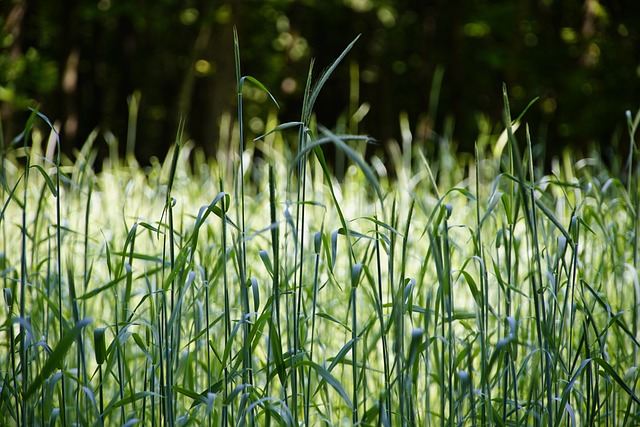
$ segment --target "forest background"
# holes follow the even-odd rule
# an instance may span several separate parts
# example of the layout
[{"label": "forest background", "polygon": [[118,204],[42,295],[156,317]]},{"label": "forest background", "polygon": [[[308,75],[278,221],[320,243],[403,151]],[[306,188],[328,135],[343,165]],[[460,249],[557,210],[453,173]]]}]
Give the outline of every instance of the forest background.
[{"label": "forest background", "polygon": [[[624,110],[637,111],[640,101],[640,2],[616,0],[472,0],[179,0],[127,1],[105,0],[5,0],[0,3],[0,109],[5,146],[23,127],[30,107],[36,107],[59,124],[65,152],[81,146],[95,128],[101,132],[97,148],[106,155],[105,134],[126,142],[128,131],[136,133],[135,155],[144,163],[152,156],[164,156],[173,140],[181,117],[186,119],[186,134],[210,155],[230,138],[236,99],[232,28],[238,27],[244,73],[261,80],[279,102],[278,118],[282,121],[297,120],[310,61],[315,57],[316,75],[329,64],[358,33],[363,35],[326,87],[316,107],[318,122],[342,131],[365,133],[382,143],[373,149],[384,150],[386,140],[401,140],[401,116],[411,126],[414,143],[429,144],[443,134],[462,150],[471,150],[481,128],[501,123],[503,81],[507,86],[514,111],[522,111],[533,98],[540,97],[527,114],[538,155],[548,156],[567,146],[584,152],[596,146],[605,158],[618,155],[626,142]],[[245,92],[248,129],[254,136],[265,132],[267,118],[275,109],[263,91]]]}]

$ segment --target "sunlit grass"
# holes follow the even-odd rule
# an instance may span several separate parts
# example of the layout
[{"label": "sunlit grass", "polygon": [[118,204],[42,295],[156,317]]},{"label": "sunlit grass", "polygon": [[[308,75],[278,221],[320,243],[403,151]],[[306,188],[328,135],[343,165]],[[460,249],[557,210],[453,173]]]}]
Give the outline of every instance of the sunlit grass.
[{"label": "sunlit grass", "polygon": [[[365,162],[360,154],[363,137],[338,135],[312,123],[313,105],[332,67],[314,85],[311,72],[300,121],[282,125],[256,141],[242,139],[210,163],[179,132],[171,153],[148,168],[141,168],[132,157],[108,159],[95,174],[94,135],[73,158],[57,158],[57,138],[32,129],[32,122],[44,119],[34,113],[23,135],[2,158],[0,271],[4,295],[0,347],[0,424],[5,425],[326,425],[631,425],[639,423],[638,381],[638,172],[634,149],[629,153],[629,170],[610,172],[596,154],[579,160],[568,151],[545,174],[532,155],[529,130],[521,117],[513,123],[505,93],[505,125],[480,136],[474,156],[457,154],[446,139],[436,139],[438,157],[430,158],[409,139],[388,159]],[[333,143],[349,159],[343,181],[335,180],[321,148]],[[243,135],[242,89],[244,84],[261,85],[256,78],[242,77],[237,50],[239,103],[237,135]],[[640,116],[628,117],[632,147]],[[410,125],[405,120],[405,136],[410,139]],[[387,177],[393,164],[397,179]]]}]

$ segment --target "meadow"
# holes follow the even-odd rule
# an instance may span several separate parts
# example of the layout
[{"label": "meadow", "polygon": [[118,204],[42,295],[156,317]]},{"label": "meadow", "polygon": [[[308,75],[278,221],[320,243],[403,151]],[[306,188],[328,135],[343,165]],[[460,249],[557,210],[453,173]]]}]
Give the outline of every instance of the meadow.
[{"label": "meadow", "polygon": [[[458,153],[446,137],[437,137],[434,157],[412,139],[410,125],[404,122],[404,140],[390,146],[390,158],[364,161],[367,137],[337,134],[313,122],[313,106],[327,80],[351,47],[315,79],[311,70],[300,122],[279,123],[275,114],[266,124],[271,131],[253,141],[245,137],[242,95],[247,86],[266,91],[257,79],[242,74],[237,46],[238,117],[232,147],[220,147],[217,159],[209,160],[179,133],[168,156],[144,168],[131,156],[110,155],[96,173],[94,141],[103,136],[117,154],[115,138],[93,133],[81,151],[62,157],[54,125],[35,110],[21,135],[6,145],[1,167],[0,270],[4,299],[0,313],[0,425],[32,425],[309,425],[510,426],[639,425],[640,401],[637,394],[640,285],[638,281],[639,173],[635,141],[640,115],[627,114],[631,151],[621,154],[617,164],[605,164],[596,151],[581,159],[568,150],[546,169],[534,156],[525,112],[511,113],[505,89],[505,123],[489,126],[478,139],[474,155]],[[343,179],[336,179],[322,149],[332,144],[347,160]]]}]

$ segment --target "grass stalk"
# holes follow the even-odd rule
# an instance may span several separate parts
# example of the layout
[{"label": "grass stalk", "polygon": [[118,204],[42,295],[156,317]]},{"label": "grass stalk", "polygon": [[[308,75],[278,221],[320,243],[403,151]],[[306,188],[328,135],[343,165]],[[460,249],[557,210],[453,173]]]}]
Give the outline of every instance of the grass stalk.
[{"label": "grass stalk", "polygon": [[[231,310],[228,274],[227,267],[228,256],[227,245],[227,218],[226,213],[228,208],[223,199],[222,204],[222,210],[223,214],[221,220],[222,227],[221,244],[222,242],[223,281],[224,315],[224,346],[225,350],[232,345],[231,338]],[[221,421],[223,426],[228,426],[232,421],[232,417],[230,421],[229,406],[227,403],[229,398],[230,376],[228,366],[224,364],[223,369],[223,377],[224,381],[223,396],[222,418]],[[220,178],[220,192],[224,190],[223,182]]]},{"label": "grass stalk", "polygon": [[234,42],[235,64],[237,84],[237,105],[238,111],[237,116],[239,131],[239,154],[238,152],[239,163],[238,167],[239,171],[236,186],[236,195],[235,199],[236,205],[237,218],[240,229],[237,241],[238,248],[236,253],[238,265],[242,314],[241,321],[243,325],[243,369],[242,378],[243,384],[253,385],[253,376],[251,364],[251,344],[249,340],[251,329],[249,319],[249,302],[247,282],[246,259],[246,239],[245,216],[245,177],[244,154],[245,150],[244,133],[243,102],[243,84],[245,80],[241,74],[240,63],[239,44],[237,32],[234,28]]},{"label": "grass stalk", "polygon": [[380,245],[383,236],[380,234],[379,225],[377,221],[377,217],[373,216],[376,221],[375,226],[375,231],[376,237],[375,241],[376,273],[377,293],[376,310],[380,327],[381,340],[383,356],[383,365],[384,387],[383,391],[384,401],[380,400],[379,402],[381,409],[380,419],[391,420],[391,410],[392,406],[391,399],[391,383],[390,360],[387,336],[387,327],[384,320],[383,307],[384,296],[383,293],[383,281],[382,266]]},{"label": "grass stalk", "polygon": [[[166,425],[173,425],[175,421],[174,410],[174,401],[172,388],[174,384],[173,377],[173,368],[177,350],[174,345],[174,332],[169,324],[169,320],[173,313],[175,306],[175,290],[178,285],[174,275],[168,276],[174,278],[167,284],[163,269],[162,289],[158,303],[160,310],[160,326],[159,331],[160,353],[160,402]],[[169,266],[172,272],[176,269],[175,238],[176,233],[175,229],[173,209],[176,201],[172,196],[172,191],[175,180],[179,155],[182,143],[184,128],[184,119],[179,124],[170,167],[165,203],[162,218],[166,213],[169,226],[163,236],[163,247],[162,259],[166,259],[168,244]],[[167,287],[170,287],[170,298],[167,302]]]},{"label": "grass stalk", "polygon": [[[486,402],[492,402],[492,388],[488,380],[489,376],[488,367],[489,355],[488,351],[489,345],[487,333],[490,327],[489,321],[490,311],[489,303],[490,297],[489,288],[489,284],[484,253],[484,246],[482,228],[484,220],[481,216],[481,196],[480,192],[481,184],[480,180],[482,164],[479,161],[480,157],[477,142],[474,147],[475,163],[476,227],[474,238],[475,240],[475,252],[479,265],[480,298],[479,299],[480,306],[478,309],[480,313],[479,326],[478,330],[480,346],[480,376],[482,380],[481,388],[483,396],[486,396]],[[503,387],[504,397],[503,404],[504,408],[503,417],[503,423],[506,422],[508,375],[505,375]],[[487,425],[493,425],[491,413],[487,421]],[[508,353],[505,353],[505,364],[508,364]],[[482,414],[487,414],[484,410]]]},{"label": "grass stalk", "polygon": [[[314,344],[316,341],[316,319],[318,299],[318,295],[320,267],[320,258],[322,246],[322,238],[323,230],[315,233],[314,238],[315,266],[314,267],[313,291],[312,300],[311,327],[311,335],[309,353],[309,360],[314,363]],[[310,418],[312,370],[311,366],[308,367],[307,374],[305,399],[305,406],[304,421],[305,425],[310,425]]]},{"label": "grass stalk", "polygon": [[[22,379],[22,395],[26,397],[29,385],[29,347],[31,338],[27,339],[27,329],[24,325],[29,323],[26,314],[26,288],[28,280],[27,249],[27,224],[29,177],[29,172],[31,168],[30,159],[28,152],[28,143],[33,127],[36,115],[34,110],[28,120],[22,135],[23,141],[23,148],[25,151],[25,165],[23,182],[24,188],[21,208],[22,208],[21,256],[20,271],[20,290],[19,315],[21,320],[20,325],[20,363]],[[31,423],[29,417],[27,402],[22,402],[21,413],[21,417],[17,423],[25,426]],[[62,336],[62,323],[60,318],[60,336]],[[64,397],[64,383],[63,381],[62,393]]]},{"label": "grass stalk", "polygon": [[407,422],[408,417],[412,415],[412,409],[406,405],[412,400],[408,398],[410,394],[406,384],[406,380],[410,367],[405,361],[405,347],[404,343],[405,331],[405,313],[411,314],[410,308],[406,306],[407,301],[406,294],[407,285],[410,280],[406,277],[406,273],[408,260],[408,254],[407,250],[410,231],[414,209],[414,201],[412,201],[409,207],[403,236],[401,252],[400,271],[400,279],[396,298],[399,304],[398,322],[396,331],[398,343],[398,360],[401,364],[401,371],[398,379],[400,384],[399,387],[401,391],[400,398],[401,403],[400,414],[403,423]]},{"label": "grass stalk", "polygon": [[[636,271],[640,268],[639,263],[639,252],[638,250],[640,238],[640,174],[637,166],[634,161],[634,156],[637,152],[637,147],[635,139],[635,135],[640,127],[640,109],[634,118],[630,111],[626,111],[627,127],[627,131],[629,135],[629,143],[630,149],[627,162],[628,175],[627,182],[627,191],[633,204],[632,215],[630,215],[630,220],[633,225],[634,234],[633,245],[633,266]],[[634,293],[634,299],[633,322],[632,321],[634,336],[638,335],[638,326],[640,315],[640,289],[636,289]],[[638,362],[638,349],[634,347],[634,363]],[[635,180],[632,174],[632,170],[635,175]]]}]

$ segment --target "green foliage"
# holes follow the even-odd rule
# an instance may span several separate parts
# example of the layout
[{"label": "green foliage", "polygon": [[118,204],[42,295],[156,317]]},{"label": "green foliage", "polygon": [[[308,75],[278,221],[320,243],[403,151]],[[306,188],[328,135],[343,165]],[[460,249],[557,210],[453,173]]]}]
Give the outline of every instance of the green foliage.
[{"label": "green foliage", "polygon": [[[172,153],[144,169],[132,157],[107,160],[99,173],[92,172],[90,144],[74,158],[47,159],[41,147],[46,136],[31,125],[41,114],[32,112],[22,143],[1,157],[0,278],[5,295],[0,331],[0,425],[60,424],[65,425],[384,425],[630,425],[640,417],[638,390],[638,181],[637,152],[631,149],[626,173],[609,171],[596,151],[582,159],[568,151],[554,161],[547,175],[534,156],[528,127],[513,124],[505,89],[504,135],[489,133],[479,140],[473,157],[460,155],[450,147],[430,162],[419,145],[388,160],[363,161],[362,141],[315,126],[310,110],[321,88],[334,66],[315,85],[311,71],[301,121],[280,126],[275,119],[262,139],[235,141],[232,148],[210,163],[178,133]],[[342,150],[348,162],[342,183],[332,177],[323,151],[329,143]],[[629,134],[633,148],[640,115],[628,113]],[[239,100],[247,89],[241,81],[262,82],[237,74]],[[244,108],[239,108],[238,136],[246,122]],[[393,181],[387,173],[392,163],[399,173]]]},{"label": "green foliage", "polygon": [[59,71],[54,61],[43,58],[36,48],[29,48],[24,55],[14,57],[7,53],[0,55],[0,101],[13,105],[18,109],[25,109],[35,103],[33,96],[41,97],[52,93],[58,84],[59,76]]}]

